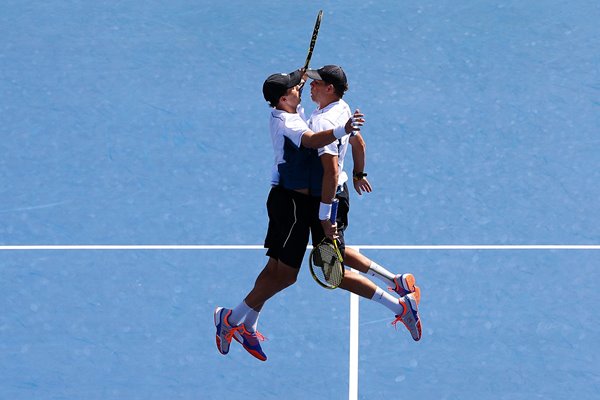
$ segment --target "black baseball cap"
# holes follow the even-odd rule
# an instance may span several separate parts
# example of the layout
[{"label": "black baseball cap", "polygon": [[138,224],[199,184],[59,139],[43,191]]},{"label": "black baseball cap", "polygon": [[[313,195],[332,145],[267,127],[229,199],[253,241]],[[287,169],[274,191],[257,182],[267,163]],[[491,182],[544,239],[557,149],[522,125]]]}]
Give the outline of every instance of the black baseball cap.
[{"label": "black baseball cap", "polygon": [[348,85],[346,75],[342,68],[336,65],[327,65],[315,70],[309,69],[307,72],[308,77],[315,80],[321,80],[325,82],[333,85],[339,92],[343,94],[348,89]]},{"label": "black baseball cap", "polygon": [[281,73],[271,74],[265,81],[263,85],[263,94],[266,101],[273,107],[277,105],[281,96],[285,95],[287,90],[299,84],[302,77],[300,70],[297,70],[289,74]]}]

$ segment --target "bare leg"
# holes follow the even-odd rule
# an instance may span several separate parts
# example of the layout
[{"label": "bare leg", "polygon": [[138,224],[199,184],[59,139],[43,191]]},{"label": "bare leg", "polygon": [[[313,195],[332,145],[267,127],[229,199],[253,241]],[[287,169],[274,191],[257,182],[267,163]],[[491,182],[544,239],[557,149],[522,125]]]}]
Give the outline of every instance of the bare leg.
[{"label": "bare leg", "polygon": [[349,291],[367,299],[371,299],[376,292],[377,286],[371,281],[365,277],[357,273],[352,271],[346,270],[342,283],[339,287],[345,290]]},{"label": "bare leg", "polygon": [[373,277],[376,277],[384,282],[389,286],[394,287],[395,285],[395,280],[396,275],[383,267],[377,264],[359,252],[351,248],[345,248],[344,264],[361,272]]},{"label": "bare leg", "polygon": [[350,247],[346,247],[344,255],[344,264],[361,272],[367,273],[371,264],[371,260],[359,252]]},{"label": "bare leg", "polygon": [[269,258],[267,264],[258,276],[253,289],[249,292],[244,301],[248,306],[257,311],[260,311],[265,302],[279,292],[295,283],[300,269],[290,267],[290,266],[273,258]]}]

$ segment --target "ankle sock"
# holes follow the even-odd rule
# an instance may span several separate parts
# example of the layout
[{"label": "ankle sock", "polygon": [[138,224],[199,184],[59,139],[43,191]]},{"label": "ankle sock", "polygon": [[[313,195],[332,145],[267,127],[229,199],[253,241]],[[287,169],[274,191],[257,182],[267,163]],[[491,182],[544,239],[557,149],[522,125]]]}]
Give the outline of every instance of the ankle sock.
[{"label": "ankle sock", "polygon": [[256,332],[258,323],[258,319],[260,314],[259,312],[253,309],[250,309],[250,310],[246,315],[244,319],[244,324],[246,329],[250,332]]},{"label": "ankle sock", "polygon": [[389,271],[380,265],[373,261],[371,261],[371,265],[369,266],[369,270],[367,271],[367,275],[373,277],[377,278],[390,287],[394,288],[395,284],[393,280],[396,274],[393,274]]},{"label": "ankle sock", "polygon": [[394,312],[395,315],[401,315],[403,311],[403,306],[399,303],[399,299],[384,291],[380,288],[378,286],[371,300],[375,301],[383,305],[389,309]]},{"label": "ankle sock", "polygon": [[242,301],[239,305],[232,309],[232,311],[228,319],[229,323],[232,325],[239,325],[247,314],[252,310],[245,302],[246,301]]}]

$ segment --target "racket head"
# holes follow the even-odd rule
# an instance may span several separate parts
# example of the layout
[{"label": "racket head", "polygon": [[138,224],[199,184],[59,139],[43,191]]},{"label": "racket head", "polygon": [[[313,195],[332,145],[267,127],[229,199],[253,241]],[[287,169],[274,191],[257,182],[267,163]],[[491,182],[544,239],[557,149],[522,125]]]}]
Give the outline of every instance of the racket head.
[{"label": "racket head", "polygon": [[332,243],[328,240],[324,240],[313,248],[309,256],[309,269],[314,280],[321,286],[328,289],[335,289],[340,285],[344,277],[344,269],[341,255],[336,243]]}]

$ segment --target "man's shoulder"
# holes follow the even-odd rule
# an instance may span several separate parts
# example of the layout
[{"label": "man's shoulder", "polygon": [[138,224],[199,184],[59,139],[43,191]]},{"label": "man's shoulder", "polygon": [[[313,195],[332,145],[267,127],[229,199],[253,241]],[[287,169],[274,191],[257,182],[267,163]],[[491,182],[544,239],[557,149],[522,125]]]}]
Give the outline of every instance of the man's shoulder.
[{"label": "man's shoulder", "polygon": [[281,110],[274,109],[271,113],[271,130],[272,134],[278,134],[286,136],[302,134],[309,130],[307,123],[303,120],[301,116],[296,113],[291,113]]},{"label": "man's shoulder", "polygon": [[343,99],[338,99],[340,100],[336,102],[336,107],[345,108],[343,109],[348,109],[350,108],[347,102]]},{"label": "man's shoulder", "polygon": [[298,121],[304,121],[301,116],[297,113],[290,113],[283,110],[273,109],[271,112],[271,119],[275,119],[283,122]]},{"label": "man's shoulder", "polygon": [[346,114],[350,112],[350,108],[346,102],[344,100],[340,99],[339,101],[334,102],[330,104],[322,110],[322,114],[329,117],[330,116],[340,116],[338,115]]},{"label": "man's shoulder", "polygon": [[348,105],[341,98],[340,100],[330,104],[328,106],[321,110],[322,111],[319,116],[322,120],[325,120],[336,126],[348,119],[351,113]]}]

